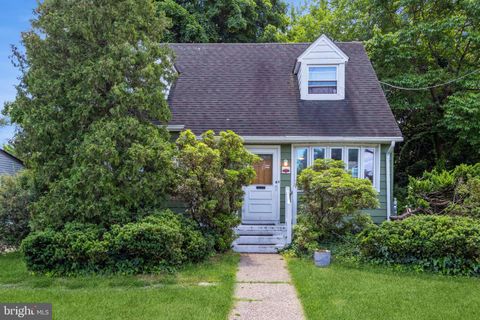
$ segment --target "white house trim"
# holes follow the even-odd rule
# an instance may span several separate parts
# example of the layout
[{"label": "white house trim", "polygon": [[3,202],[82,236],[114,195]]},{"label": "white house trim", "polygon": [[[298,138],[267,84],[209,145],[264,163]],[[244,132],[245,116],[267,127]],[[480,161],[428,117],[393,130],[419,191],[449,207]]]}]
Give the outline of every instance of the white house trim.
[{"label": "white house trim", "polygon": [[390,147],[389,148],[386,153],[386,187],[387,207],[387,219],[389,222],[391,215],[391,176],[391,155],[395,146],[395,141],[391,141]]},{"label": "white house trim", "polygon": [[357,143],[389,143],[393,141],[399,142],[403,141],[403,137],[364,137],[358,136],[354,137],[338,136],[242,136],[246,144],[247,143],[318,143],[341,142],[350,143],[348,142]]},{"label": "white house trim", "polygon": [[175,132],[181,131],[186,127],[183,125],[167,125],[166,128],[168,131]]},{"label": "white house trim", "polygon": [[308,47],[297,59],[297,60],[301,60],[307,57],[317,46],[323,42],[327,45],[338,54],[342,57],[340,61],[345,62],[349,60],[349,58],[341,49],[336,46],[334,42],[329,39],[325,34],[322,34],[319,38]]}]

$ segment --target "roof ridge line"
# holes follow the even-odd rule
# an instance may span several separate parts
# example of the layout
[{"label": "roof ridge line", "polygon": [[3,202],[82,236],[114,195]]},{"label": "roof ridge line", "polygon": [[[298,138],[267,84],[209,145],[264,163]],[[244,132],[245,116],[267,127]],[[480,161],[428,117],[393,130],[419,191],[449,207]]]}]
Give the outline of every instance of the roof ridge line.
[{"label": "roof ridge line", "polygon": [[[247,43],[230,43],[220,42],[218,43],[214,42],[206,43],[208,42],[204,42],[198,43],[200,42],[186,43],[181,43],[175,42],[177,43],[165,43],[163,44],[170,45],[251,45],[255,46],[258,45],[309,45],[313,43],[314,42],[267,42],[255,43],[251,42]],[[347,44],[354,43],[362,44],[362,41],[332,41],[335,43],[343,43]]]}]

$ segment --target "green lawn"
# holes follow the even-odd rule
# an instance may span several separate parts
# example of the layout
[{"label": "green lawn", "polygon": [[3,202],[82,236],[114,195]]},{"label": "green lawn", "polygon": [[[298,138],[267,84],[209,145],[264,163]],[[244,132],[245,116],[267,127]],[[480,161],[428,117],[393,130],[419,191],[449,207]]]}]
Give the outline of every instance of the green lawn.
[{"label": "green lawn", "polygon": [[[0,255],[0,302],[48,302],[53,304],[54,319],[177,319],[226,319],[232,306],[235,275],[239,258],[237,254],[227,254],[215,257],[200,265],[190,266],[175,275],[113,276],[95,276],[68,278],[53,278],[45,276],[35,276],[27,273],[19,253]],[[207,283],[215,285],[205,285]]]},{"label": "green lawn", "polygon": [[398,272],[383,268],[367,266],[357,267],[348,267],[333,263],[329,268],[316,268],[312,261],[297,259],[289,259],[289,268],[303,305],[308,319],[373,319],[419,319],[426,320],[480,319],[480,279],[470,278],[458,278],[427,274],[419,274],[407,272]]}]

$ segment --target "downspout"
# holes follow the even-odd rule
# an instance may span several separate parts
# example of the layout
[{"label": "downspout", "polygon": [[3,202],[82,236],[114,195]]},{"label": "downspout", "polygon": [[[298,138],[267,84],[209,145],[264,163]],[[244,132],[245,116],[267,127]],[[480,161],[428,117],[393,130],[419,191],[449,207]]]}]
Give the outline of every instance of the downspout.
[{"label": "downspout", "polygon": [[387,207],[387,221],[390,221],[391,215],[391,155],[394,149],[395,145],[395,141],[391,141],[390,147],[387,151],[386,156],[386,187]]}]

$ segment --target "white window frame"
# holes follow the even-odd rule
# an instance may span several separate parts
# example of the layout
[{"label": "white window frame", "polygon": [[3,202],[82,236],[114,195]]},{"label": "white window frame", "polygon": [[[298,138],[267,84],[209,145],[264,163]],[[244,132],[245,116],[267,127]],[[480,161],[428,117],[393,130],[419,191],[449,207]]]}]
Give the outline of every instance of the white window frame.
[{"label": "white window frame", "polygon": [[336,83],[336,93],[308,93],[309,95],[316,96],[321,100],[323,96],[336,95],[338,94],[339,86],[339,71],[338,73],[339,65],[337,64],[334,64],[330,65],[308,65],[307,68],[308,76],[307,87],[307,91],[308,91],[310,87],[309,82],[312,81],[329,81],[331,82],[332,80],[310,80],[310,70],[311,68],[326,67],[324,68],[330,67],[334,67],[335,69],[335,78],[333,81],[337,82]]},{"label": "white window frame", "polygon": [[[313,64],[302,64],[300,72],[301,80],[301,100],[341,100],[345,99],[345,63],[318,64],[317,63]],[[337,93],[333,94],[317,94],[308,92],[309,72],[310,67],[336,67],[336,71]]]},{"label": "white window frame", "polygon": [[313,163],[313,148],[325,148],[326,159],[331,159],[331,149],[342,149],[342,160],[345,164],[345,169],[348,170],[348,149],[359,149],[359,178],[364,178],[364,166],[363,155],[365,149],[373,149],[374,153],[373,182],[372,184],[377,191],[380,192],[380,160],[381,154],[380,149],[380,145],[357,144],[337,145],[319,144],[321,145],[313,144],[293,144],[292,147],[292,186],[293,190],[299,191],[296,186],[297,177],[296,156],[296,148],[307,148],[307,167],[310,167]]},{"label": "white window frame", "polygon": [[[362,163],[360,168],[361,170],[361,177],[365,179],[369,179],[365,177],[365,173],[364,160],[363,156],[365,151],[365,149],[373,149],[373,180],[372,184],[374,185],[378,192],[380,192],[380,188],[379,184],[380,180],[380,157],[381,155],[379,147],[373,147],[365,146],[360,149],[360,155],[361,163]],[[377,180],[377,176],[378,174],[378,178]]]}]

